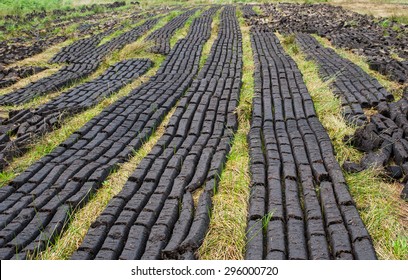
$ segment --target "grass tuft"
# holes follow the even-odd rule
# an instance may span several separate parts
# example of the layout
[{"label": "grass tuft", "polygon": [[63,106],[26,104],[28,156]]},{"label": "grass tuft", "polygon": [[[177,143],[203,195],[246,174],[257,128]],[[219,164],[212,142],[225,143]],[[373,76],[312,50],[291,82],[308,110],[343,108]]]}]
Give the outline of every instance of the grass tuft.
[{"label": "grass tuft", "polygon": [[219,9],[214,16],[212,23],[211,30],[212,30],[211,35],[208,41],[204,44],[203,48],[202,55],[200,58],[199,67],[201,68],[204,66],[205,62],[209,55],[213,44],[216,39],[218,35],[220,20],[221,9]]}]

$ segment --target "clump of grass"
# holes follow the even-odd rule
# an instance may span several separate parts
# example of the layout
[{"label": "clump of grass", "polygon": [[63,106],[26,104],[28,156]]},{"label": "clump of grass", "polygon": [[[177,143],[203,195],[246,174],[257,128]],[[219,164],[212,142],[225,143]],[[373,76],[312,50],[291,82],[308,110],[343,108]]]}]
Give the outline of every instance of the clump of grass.
[{"label": "clump of grass", "polygon": [[355,201],[360,214],[373,240],[377,255],[382,259],[408,259],[408,247],[406,242],[408,238],[408,230],[407,223],[401,219],[401,215],[407,216],[407,209],[404,201],[398,197],[402,189],[402,185],[397,183],[387,183],[383,181],[376,170],[371,169],[353,174],[346,174],[346,179],[350,188],[350,191]]},{"label": "clump of grass", "polygon": [[383,20],[379,22],[380,26],[383,26],[381,27],[386,28],[390,26],[391,22],[390,20],[386,19]]},{"label": "clump of grass", "polygon": [[219,28],[220,18],[221,9],[220,8],[214,16],[212,23],[211,30],[212,30],[211,35],[208,41],[204,44],[203,48],[202,55],[200,58],[199,67],[201,68],[203,67],[208,56],[211,50],[213,44],[217,37]]},{"label": "clump of grass", "polygon": [[260,6],[253,6],[253,9],[256,14],[260,16],[264,15],[263,14],[262,10],[261,10]]},{"label": "clump of grass", "polygon": [[[363,171],[363,172],[345,175],[349,188],[350,192],[354,199],[358,210],[372,238],[377,253],[380,259],[408,259],[408,249],[404,242],[407,238],[408,226],[407,220],[400,218],[407,216],[407,207],[399,197],[402,186],[398,184],[384,182],[378,171],[371,169]],[[327,131],[332,141],[336,154],[337,160],[341,163],[347,159],[354,161],[359,161],[363,155],[352,147],[343,142],[344,135],[349,135],[354,133],[356,128],[346,124],[341,114],[341,105],[339,101],[333,94],[329,87],[329,84],[322,81],[318,75],[318,66],[312,61],[307,61],[302,53],[294,54],[289,46],[283,45],[285,49],[294,59],[303,75],[304,80],[309,91],[313,99],[316,111],[320,120]],[[351,59],[355,63],[362,63]]]},{"label": "clump of grass", "polygon": [[[117,12],[120,12],[121,19],[124,20],[130,16],[132,10],[129,10],[128,6],[124,6],[111,10],[107,10],[103,7],[95,6],[94,9],[84,11],[79,9],[67,12],[66,14],[60,15],[48,12],[45,16],[24,19],[24,21],[18,21],[1,19],[2,15],[6,15],[6,11],[0,9],[0,26],[5,26],[5,31],[1,31],[0,39],[10,39],[16,37],[24,37],[27,33],[30,37],[34,33],[41,37],[46,35],[65,36],[70,38],[74,38],[78,36],[76,29],[80,24],[80,22],[72,22],[71,19],[88,16],[99,15],[95,18],[101,23],[105,22],[113,18],[118,17]],[[76,0],[51,0],[54,1],[60,1],[62,4],[56,8],[59,10],[65,10],[68,8],[72,8],[71,2]],[[67,23],[68,25],[63,28],[59,27],[55,27],[54,22],[56,19],[61,23]],[[27,12],[19,12],[15,13],[11,12],[8,14],[15,15],[22,15],[33,10],[27,8]],[[42,10],[37,5],[34,10],[38,12]],[[32,0],[39,3],[47,1],[45,0]],[[12,1],[17,4],[27,0]],[[55,7],[49,6],[47,10],[55,10]],[[103,0],[98,0],[99,3]],[[2,4],[0,3],[0,8]]]},{"label": "clump of grass", "polygon": [[239,105],[236,112],[239,120],[239,126],[233,140],[231,150],[228,156],[226,165],[221,175],[218,192],[213,198],[213,209],[208,232],[201,247],[199,248],[198,253],[201,259],[227,259],[234,260],[243,259],[245,250],[246,240],[247,208],[249,196],[249,187],[250,182],[249,167],[249,155],[247,139],[247,134],[249,133],[254,83],[252,74],[254,70],[254,65],[253,61],[249,35],[249,27],[245,26],[241,11],[237,11],[237,15],[239,19],[243,36],[243,72],[241,93]]},{"label": "clump of grass", "polygon": [[[408,16],[406,15],[398,15],[394,14],[389,17],[389,20],[394,21],[398,23],[404,24],[408,24]],[[394,27],[399,29],[395,30],[394,28],[394,31],[401,31],[401,29],[397,27]]]},{"label": "clump of grass", "polygon": [[282,44],[288,48],[293,52],[291,53],[298,54],[299,52],[299,50],[297,44],[295,43],[296,39],[296,38],[295,34],[291,34],[289,35],[284,37],[282,41]]}]

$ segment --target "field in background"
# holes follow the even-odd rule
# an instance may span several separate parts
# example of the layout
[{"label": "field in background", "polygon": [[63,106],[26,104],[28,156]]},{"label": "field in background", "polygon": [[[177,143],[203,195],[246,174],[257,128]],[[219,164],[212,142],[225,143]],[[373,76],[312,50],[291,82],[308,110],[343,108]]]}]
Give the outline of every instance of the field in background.
[{"label": "field in background", "polygon": [[73,6],[73,0],[0,0],[0,16],[9,15],[21,15],[32,11],[47,10],[63,9]]},{"label": "field in background", "polygon": [[[408,0],[360,0],[356,1],[348,0],[296,0],[274,1],[263,0],[259,1],[243,0],[184,0],[176,1],[172,0],[168,1],[160,0],[139,0],[141,5],[164,5],[190,3],[199,4],[210,4],[243,3],[263,3],[284,2],[307,3],[329,3],[335,5],[339,5],[354,11],[367,14],[371,14],[375,16],[390,17],[398,18],[403,22],[407,23],[408,4]],[[45,10],[62,9],[74,6],[75,7],[83,5],[99,4],[104,3],[111,3],[116,1],[110,0],[0,0],[0,16],[10,14],[22,14],[27,13],[33,10]],[[127,4],[128,3],[133,1],[126,0]]]}]

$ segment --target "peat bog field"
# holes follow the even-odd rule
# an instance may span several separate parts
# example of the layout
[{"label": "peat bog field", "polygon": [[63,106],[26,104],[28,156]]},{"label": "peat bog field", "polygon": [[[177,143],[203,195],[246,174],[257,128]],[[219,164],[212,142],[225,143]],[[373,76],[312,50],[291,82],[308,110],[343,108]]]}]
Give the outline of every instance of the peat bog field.
[{"label": "peat bog field", "polygon": [[0,20],[0,259],[142,259],[146,260],[167,259],[187,260],[198,259],[299,260],[408,259],[408,24],[399,18],[368,15],[330,4],[268,3],[232,4],[202,1],[165,4],[139,2],[106,3],[5,15]]}]

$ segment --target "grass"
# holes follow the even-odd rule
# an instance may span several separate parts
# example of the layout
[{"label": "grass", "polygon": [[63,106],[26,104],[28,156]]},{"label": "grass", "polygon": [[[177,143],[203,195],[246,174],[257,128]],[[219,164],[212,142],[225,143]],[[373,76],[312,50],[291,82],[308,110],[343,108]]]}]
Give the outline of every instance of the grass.
[{"label": "grass", "polygon": [[356,1],[348,0],[334,0],[329,2],[334,5],[339,5],[346,9],[351,10],[358,13],[372,15],[378,17],[386,17],[390,19],[390,20],[394,20],[400,23],[407,24],[408,22],[408,15],[407,17],[408,6],[401,4],[407,4],[406,0],[360,0]]},{"label": "grass", "polygon": [[244,255],[246,242],[247,207],[249,196],[249,186],[250,182],[249,167],[249,157],[247,137],[250,127],[250,123],[254,83],[253,76],[254,66],[250,42],[249,31],[249,27],[245,26],[241,11],[237,10],[237,14],[240,23],[243,36],[243,72],[241,93],[239,105],[236,112],[238,116],[239,124],[237,132],[234,137],[232,144],[231,150],[227,158],[227,162],[221,176],[218,192],[213,198],[213,207],[209,230],[202,245],[198,251],[200,259],[222,259],[235,260],[244,259]]},{"label": "grass", "polygon": [[[81,9],[84,6],[88,6],[94,4],[104,4],[111,3],[124,0],[0,0],[0,17],[3,17],[7,15],[12,15],[23,16],[28,13],[35,11],[36,12],[44,11],[61,10],[65,10],[75,8]],[[89,11],[84,12],[87,13],[102,13],[107,11],[106,7],[99,6],[95,6]],[[116,10],[122,10],[125,8],[123,6],[115,9]],[[78,13],[77,11],[72,11],[71,14]],[[127,4],[132,1],[126,0]],[[79,13],[84,14],[80,10]]]},{"label": "grass", "polygon": [[[359,212],[373,240],[374,246],[380,259],[408,259],[408,247],[406,243],[408,235],[407,207],[404,201],[399,198],[399,194],[402,188],[400,184],[396,184],[384,182],[378,171],[370,169],[356,174],[345,174],[349,189],[356,203]],[[329,87],[329,84],[324,82],[319,78],[317,65],[312,61],[307,61],[302,53],[294,53],[290,43],[287,44],[288,39],[279,36],[282,40],[285,50],[290,54],[297,64],[303,75],[307,87],[313,99],[316,111],[320,120],[327,131],[332,141],[336,154],[336,158],[341,163],[347,159],[355,161],[361,160],[362,154],[352,147],[346,144],[342,141],[343,137],[354,132],[355,128],[346,124],[341,114],[341,106],[339,100],[334,96]],[[352,61],[356,63],[360,61]]]},{"label": "grass", "polygon": [[[124,1],[128,3],[131,2],[137,2],[133,0],[69,0],[71,1],[73,6],[81,6],[86,5],[99,4],[103,4],[112,3],[118,1]],[[141,2],[143,1],[138,1]]]},{"label": "grass", "polygon": [[[391,14],[388,18],[392,21],[393,21],[403,24],[408,24],[408,17],[407,15],[403,15],[397,14],[393,13],[395,14]],[[407,13],[407,11],[404,12]]]},{"label": "grass", "polygon": [[399,259],[404,260],[408,259],[408,247],[407,243],[408,237],[407,203],[398,197],[402,189],[402,185],[397,183],[385,183],[376,171],[371,169],[355,174],[346,174],[347,181],[350,187],[350,191],[356,203],[360,214],[367,228],[373,239],[375,248],[380,259]]},{"label": "grass", "polygon": [[261,6],[253,6],[253,10],[258,16],[262,16],[264,15],[261,8],[259,7]]},{"label": "grass", "polygon": [[212,26],[211,25],[212,29],[211,35],[209,39],[206,43],[203,48],[203,53],[201,57],[200,58],[199,66],[201,69],[204,65],[206,60],[210,53],[212,46],[218,35],[220,21],[220,17],[221,9],[219,9],[216,13],[213,19]]},{"label": "grass", "polygon": [[[120,11],[121,13],[121,19],[127,18],[130,13],[136,11],[136,8],[129,10],[128,6],[119,7],[113,10],[107,10],[104,8],[97,6],[92,9],[84,11],[79,10],[70,11],[63,15],[57,15],[50,13],[40,17],[35,17],[31,19],[24,19],[23,21],[7,20],[1,17],[1,11],[0,14],[0,26],[4,26],[6,29],[0,32],[0,39],[3,40],[29,35],[29,38],[34,33],[42,37],[47,34],[51,34],[57,36],[77,37],[76,29],[83,21],[83,17],[96,15],[91,19],[96,19],[102,23],[111,20],[117,16],[116,13]],[[61,26],[57,27],[53,21],[57,20],[59,24],[63,23],[68,24],[62,28]],[[71,6],[62,6],[62,11]],[[21,15],[17,13],[10,13],[14,15]],[[2,0],[0,0],[0,6]]]}]

